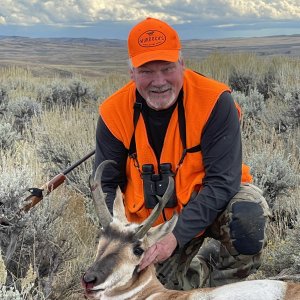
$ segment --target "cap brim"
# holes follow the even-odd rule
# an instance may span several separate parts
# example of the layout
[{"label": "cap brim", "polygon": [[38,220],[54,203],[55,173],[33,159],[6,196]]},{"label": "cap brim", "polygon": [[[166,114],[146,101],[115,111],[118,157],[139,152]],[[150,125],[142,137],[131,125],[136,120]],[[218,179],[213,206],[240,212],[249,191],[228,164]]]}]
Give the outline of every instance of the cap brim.
[{"label": "cap brim", "polygon": [[131,57],[132,65],[135,67],[139,67],[142,65],[151,61],[155,61],[159,60],[164,61],[175,62],[179,60],[179,50],[157,50],[153,51],[150,51],[136,55],[133,57]]}]

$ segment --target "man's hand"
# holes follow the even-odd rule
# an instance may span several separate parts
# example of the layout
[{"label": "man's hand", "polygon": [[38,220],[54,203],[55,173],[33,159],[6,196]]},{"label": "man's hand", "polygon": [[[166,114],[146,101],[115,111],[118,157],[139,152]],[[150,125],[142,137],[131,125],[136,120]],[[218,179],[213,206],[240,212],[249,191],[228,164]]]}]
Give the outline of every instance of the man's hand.
[{"label": "man's hand", "polygon": [[145,268],[151,264],[161,262],[165,260],[171,256],[177,245],[177,241],[173,233],[168,233],[164,238],[153,245],[146,251],[142,260],[140,263],[139,267],[139,271],[143,270]]}]

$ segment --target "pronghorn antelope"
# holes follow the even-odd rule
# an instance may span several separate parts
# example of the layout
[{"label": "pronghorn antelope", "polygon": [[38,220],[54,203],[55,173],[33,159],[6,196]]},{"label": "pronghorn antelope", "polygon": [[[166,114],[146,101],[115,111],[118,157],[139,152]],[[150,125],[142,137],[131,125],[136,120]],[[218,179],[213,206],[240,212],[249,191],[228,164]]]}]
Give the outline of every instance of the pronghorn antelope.
[{"label": "pronghorn antelope", "polygon": [[174,187],[173,179],[170,179],[168,188],[164,196],[159,199],[159,203],[153,210],[149,217],[141,224],[128,223],[125,213],[121,191],[117,189],[112,218],[105,203],[105,196],[101,187],[101,178],[104,166],[110,161],[106,161],[99,166],[96,172],[95,179],[90,181],[95,206],[102,226],[100,238],[95,262],[91,265],[82,277],[82,284],[85,290],[86,297],[90,299],[118,299],[122,300],[129,299],[188,299],[223,300],[281,300],[286,299],[293,300],[300,299],[300,284],[273,280],[251,280],[230,284],[215,288],[208,288],[183,291],[167,290],[156,277],[154,264],[139,272],[138,267],[145,250],[174,229],[177,219],[176,215],[168,222],[152,228],[151,226],[161,212]]}]

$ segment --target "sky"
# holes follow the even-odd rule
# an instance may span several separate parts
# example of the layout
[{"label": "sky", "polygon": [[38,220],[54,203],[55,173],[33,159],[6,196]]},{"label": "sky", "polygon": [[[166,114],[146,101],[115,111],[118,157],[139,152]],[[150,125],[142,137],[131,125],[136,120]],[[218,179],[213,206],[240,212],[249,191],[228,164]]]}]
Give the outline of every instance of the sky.
[{"label": "sky", "polygon": [[0,0],[0,36],[19,36],[48,38],[53,37],[61,37],[107,39],[119,39],[126,40],[131,27],[147,17],[153,17],[166,21],[177,30],[181,39],[207,39],[241,37],[252,37],[276,35],[285,35],[300,34],[300,0],[148,0],[144,1],[132,0],[15,0]]}]

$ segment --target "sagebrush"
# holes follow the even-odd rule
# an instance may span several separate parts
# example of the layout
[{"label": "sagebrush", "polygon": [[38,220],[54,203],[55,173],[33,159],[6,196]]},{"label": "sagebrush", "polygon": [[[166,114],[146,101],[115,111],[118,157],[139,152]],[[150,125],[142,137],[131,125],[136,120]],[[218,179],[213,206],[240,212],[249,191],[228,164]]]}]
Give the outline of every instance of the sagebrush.
[{"label": "sagebrush", "polygon": [[[28,196],[27,189],[31,187],[38,187],[95,148],[95,133],[99,103],[129,80],[128,74],[111,73],[102,78],[82,78],[79,73],[67,78],[56,77],[50,78],[35,77],[28,68],[19,68],[12,66],[1,70],[0,81],[0,216],[7,219],[0,227],[1,238],[0,243],[2,258],[0,262],[0,296],[4,299],[82,299],[80,277],[87,264],[92,261],[95,250],[98,226],[93,208],[87,180],[93,169],[93,157],[68,175],[65,183],[48,196],[27,215],[20,218],[16,215],[21,201]],[[299,182],[300,159],[299,138],[300,106],[299,101],[300,59],[296,57],[259,57],[252,53],[230,54],[215,53],[205,59],[187,61],[187,66],[205,75],[227,83],[232,87],[234,99],[243,109],[242,128],[244,162],[250,166],[255,182],[262,190],[272,210],[272,217],[269,228],[269,239],[259,277],[273,276],[285,269],[299,273],[300,268],[299,233],[300,223],[299,219],[300,201]]]}]

